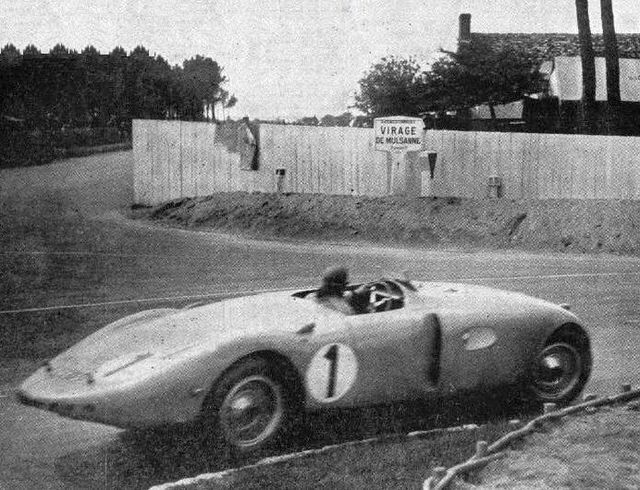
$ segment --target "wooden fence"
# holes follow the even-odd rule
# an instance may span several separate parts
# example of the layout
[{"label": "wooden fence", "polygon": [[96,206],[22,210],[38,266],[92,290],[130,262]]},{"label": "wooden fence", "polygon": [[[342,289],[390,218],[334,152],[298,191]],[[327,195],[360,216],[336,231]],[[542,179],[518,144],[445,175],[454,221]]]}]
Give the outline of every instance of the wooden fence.
[{"label": "wooden fence", "polygon": [[481,197],[487,195],[489,176],[497,176],[502,180],[503,197],[518,199],[547,199],[564,198],[587,199],[617,199],[640,200],[640,137],[598,136],[524,133],[499,133],[443,131],[426,131],[424,141],[425,147],[436,150],[439,155],[431,191],[438,196]]},{"label": "wooden fence", "polygon": [[[259,164],[257,170],[242,170],[239,153],[228,128],[214,124],[173,121],[135,120],[133,126],[135,203],[151,205],[182,197],[202,196],[224,191],[317,193],[377,196],[389,194],[396,175],[386,154],[374,150],[372,129],[278,125],[260,125],[259,130]],[[409,194],[482,198],[489,194],[489,177],[498,177],[502,184],[502,196],[515,199],[594,198],[640,200],[640,137],[618,137],[550,134],[426,131],[424,135],[424,149],[436,151],[438,155],[433,179],[429,178],[428,166],[418,153],[408,154],[406,181]]]}]

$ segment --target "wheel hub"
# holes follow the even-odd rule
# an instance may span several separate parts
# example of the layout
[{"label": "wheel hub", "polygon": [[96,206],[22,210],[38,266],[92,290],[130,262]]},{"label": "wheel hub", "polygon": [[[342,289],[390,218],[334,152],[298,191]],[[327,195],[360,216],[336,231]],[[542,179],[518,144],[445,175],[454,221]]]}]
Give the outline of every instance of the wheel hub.
[{"label": "wheel hub", "polygon": [[282,416],[282,400],[280,392],[275,384],[268,378],[261,376],[251,376],[241,381],[232,388],[225,398],[220,408],[219,417],[221,425],[228,439],[238,446],[246,447],[258,444],[264,441],[274,432]]},{"label": "wheel hub", "polygon": [[552,382],[557,381],[562,378],[566,366],[563,366],[562,360],[558,355],[554,355],[544,357],[542,361],[542,365],[541,374],[543,379],[548,382]]},{"label": "wheel hub", "polygon": [[579,381],[582,371],[579,352],[571,345],[564,343],[557,343],[545,347],[538,357],[534,371],[534,377],[533,381],[535,391],[543,398],[554,399],[556,398],[561,399],[573,389]]}]

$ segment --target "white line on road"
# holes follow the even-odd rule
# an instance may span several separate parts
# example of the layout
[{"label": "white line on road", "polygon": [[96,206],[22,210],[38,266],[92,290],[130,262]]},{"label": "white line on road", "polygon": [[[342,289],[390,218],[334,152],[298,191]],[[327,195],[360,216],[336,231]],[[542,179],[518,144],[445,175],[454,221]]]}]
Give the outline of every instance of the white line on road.
[{"label": "white line on road", "polygon": [[[124,253],[102,252],[69,251],[68,251],[6,251],[0,252],[0,256],[5,255],[9,255],[13,256],[18,255],[49,256],[85,256],[108,257],[135,258],[155,258],[178,257],[182,257],[177,255],[157,254],[140,254]],[[197,257],[191,256],[191,258],[199,258]]]},{"label": "white line on road", "polygon": [[194,295],[173,296],[145,298],[126,300],[122,300],[102,302],[76,304],[38,307],[10,310],[0,310],[0,314],[11,314],[39,312],[64,309],[85,308],[118,305],[148,302],[179,301],[184,300],[203,299],[221,297],[242,296],[255,294],[282,291],[282,289],[264,289],[262,290],[256,290],[233,292],[223,292]]},{"label": "white line on road", "polygon": [[537,279],[558,279],[584,277],[612,277],[630,275],[640,275],[640,271],[627,271],[623,272],[614,272],[592,273],[579,273],[561,274],[539,275],[516,276],[506,277],[489,277],[475,278],[461,279],[459,280],[468,281],[505,280],[514,280]]},{"label": "white line on road", "polygon": [[[263,289],[259,290],[250,290],[230,292],[217,292],[195,295],[168,296],[101,302],[27,308],[10,310],[0,310],[0,314],[32,313],[56,310],[69,309],[76,309],[139,303],[192,300],[213,298],[242,296],[263,293],[283,291],[285,289]],[[561,279],[581,277],[612,277],[628,275],[639,275],[640,271],[634,271],[632,272],[577,273],[565,274],[539,275],[516,276],[506,277],[482,277],[464,278],[456,279],[456,281],[471,282],[476,281],[508,281],[529,280],[552,279]]]}]

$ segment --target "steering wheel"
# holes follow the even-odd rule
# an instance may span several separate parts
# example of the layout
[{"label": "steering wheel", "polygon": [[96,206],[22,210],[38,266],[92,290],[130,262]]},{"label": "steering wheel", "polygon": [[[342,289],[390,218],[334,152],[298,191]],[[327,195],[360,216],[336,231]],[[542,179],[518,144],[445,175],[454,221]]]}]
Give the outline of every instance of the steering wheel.
[{"label": "steering wheel", "polygon": [[369,302],[367,306],[367,313],[388,311],[391,309],[393,300],[401,300],[402,298],[395,294],[393,294],[390,284],[385,281],[381,281],[370,284],[368,287],[369,293]]}]

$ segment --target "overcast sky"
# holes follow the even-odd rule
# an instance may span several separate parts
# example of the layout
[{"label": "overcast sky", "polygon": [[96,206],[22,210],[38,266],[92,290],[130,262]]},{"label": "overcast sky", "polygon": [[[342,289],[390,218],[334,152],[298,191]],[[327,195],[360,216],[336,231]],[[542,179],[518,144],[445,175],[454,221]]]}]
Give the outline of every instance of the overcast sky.
[{"label": "overcast sky", "polygon": [[[229,79],[227,89],[240,99],[231,116],[298,118],[307,115],[339,114],[352,106],[358,80],[372,64],[387,55],[414,56],[421,60],[430,60],[440,47],[454,48],[458,30],[458,14],[472,13],[472,32],[576,32],[575,0],[48,0],[5,0],[0,11],[0,46],[12,43],[21,50],[29,43],[47,53],[57,42],[79,51],[89,44],[107,54],[117,45],[129,51],[141,44],[153,54],[160,54],[172,64],[181,64],[183,60],[199,54],[213,58],[220,63]],[[613,0],[617,32],[640,32],[640,11],[637,0]],[[592,32],[601,32],[599,0],[590,0]]]}]

